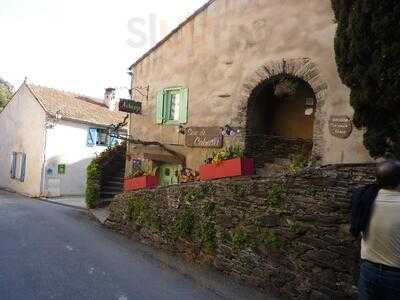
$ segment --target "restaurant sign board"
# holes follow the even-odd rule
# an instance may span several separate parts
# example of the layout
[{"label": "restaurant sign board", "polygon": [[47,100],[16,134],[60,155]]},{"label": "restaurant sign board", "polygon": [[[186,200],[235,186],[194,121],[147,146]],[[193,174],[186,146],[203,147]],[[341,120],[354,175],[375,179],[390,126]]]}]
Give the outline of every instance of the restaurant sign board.
[{"label": "restaurant sign board", "polygon": [[138,114],[141,114],[142,108],[142,103],[128,99],[120,99],[119,106],[119,110],[123,112]]},{"label": "restaurant sign board", "polygon": [[331,116],[329,122],[329,128],[331,135],[335,136],[336,137],[344,139],[348,138],[351,134],[353,130],[352,120],[347,116]]},{"label": "restaurant sign board", "polygon": [[200,148],[223,148],[223,137],[220,127],[187,127],[185,133],[185,145],[189,147]]}]

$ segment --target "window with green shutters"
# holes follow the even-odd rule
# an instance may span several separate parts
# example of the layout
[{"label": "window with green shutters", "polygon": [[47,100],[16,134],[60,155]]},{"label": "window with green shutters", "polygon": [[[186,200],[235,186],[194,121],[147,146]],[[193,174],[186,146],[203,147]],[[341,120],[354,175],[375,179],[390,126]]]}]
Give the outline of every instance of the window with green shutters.
[{"label": "window with green shutters", "polygon": [[188,89],[179,87],[177,88],[170,88],[159,91],[157,95],[156,114],[156,123],[159,124],[175,125],[187,123],[188,97]]}]

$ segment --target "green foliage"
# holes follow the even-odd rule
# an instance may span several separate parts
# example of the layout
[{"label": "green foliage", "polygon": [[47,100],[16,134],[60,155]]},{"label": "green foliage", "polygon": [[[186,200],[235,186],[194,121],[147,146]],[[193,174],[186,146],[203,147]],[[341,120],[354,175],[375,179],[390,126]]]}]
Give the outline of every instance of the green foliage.
[{"label": "green foliage", "polygon": [[130,220],[135,222],[138,225],[144,226],[146,225],[156,230],[160,230],[160,224],[158,216],[156,212],[146,203],[145,199],[141,196],[133,195],[128,201],[128,215]]},{"label": "green foliage", "polygon": [[200,220],[199,219],[200,225],[200,238],[203,245],[209,250],[214,250],[216,247],[216,234],[217,232],[215,226],[216,209],[217,205],[215,202],[210,201],[206,201],[202,206],[202,212]]},{"label": "green foliage", "polygon": [[309,160],[308,155],[303,152],[291,156],[291,161],[289,165],[289,170],[292,172],[297,172],[303,168],[307,166]]},{"label": "green foliage", "polygon": [[94,159],[92,161],[87,168],[87,177],[85,193],[85,198],[86,204],[88,208],[95,208],[99,200],[100,200],[101,188],[112,174],[111,170],[119,170],[124,168],[125,160],[126,145],[124,142],[123,144],[112,147],[103,152]]},{"label": "green foliage", "polygon": [[228,189],[229,189],[231,193],[238,197],[243,197],[248,193],[250,188],[249,185],[247,185],[243,183],[232,183],[228,185]]},{"label": "green foliage", "polygon": [[204,184],[192,188],[183,194],[183,198],[187,203],[191,203],[195,201],[203,200],[204,199],[209,195],[211,195],[213,190],[212,185],[208,183],[204,183]]},{"label": "green foliage", "polygon": [[93,160],[89,165],[87,168],[87,180],[85,194],[85,199],[87,207],[91,209],[94,208],[96,203],[100,197],[100,185],[101,171],[97,162],[97,161]]},{"label": "green foliage", "polygon": [[288,234],[290,239],[294,239],[301,235],[303,235],[306,231],[306,230],[301,224],[294,222],[290,222],[289,225]]},{"label": "green foliage", "polygon": [[10,100],[12,96],[13,92],[13,87],[7,82],[0,78],[0,111],[3,109]]},{"label": "green foliage", "polygon": [[142,225],[147,223],[149,216],[149,209],[146,207],[145,202],[143,198],[139,196],[131,196],[131,197],[128,201],[128,213],[130,220],[133,220],[139,224]]},{"label": "green foliage", "polygon": [[215,222],[208,220],[201,225],[201,239],[202,243],[206,248],[210,250],[214,250],[216,247],[216,233]]},{"label": "green foliage", "polygon": [[239,145],[231,145],[217,152],[213,152],[210,156],[206,158],[205,163],[207,163],[220,164],[222,161],[227,160],[238,158],[242,158],[244,154],[243,148]]},{"label": "green foliage", "polygon": [[205,202],[202,208],[204,216],[209,217],[214,217],[215,215],[216,203],[211,201],[206,201],[208,202]]},{"label": "green foliage", "polygon": [[282,248],[285,244],[285,243],[283,240],[277,233],[270,231],[267,230],[262,234],[260,238],[261,242],[270,247],[276,250],[278,250]]},{"label": "green foliage", "polygon": [[187,208],[177,219],[176,223],[175,224],[175,232],[178,237],[182,237],[191,235],[193,231],[194,227],[194,212],[192,208]]},{"label": "green foliage", "polygon": [[271,188],[267,195],[267,203],[270,207],[274,209],[278,209],[282,207],[284,203],[285,199],[284,198],[284,194],[286,193],[286,189],[283,184],[274,184]]},{"label": "green foliage", "polygon": [[357,127],[365,129],[364,140],[365,145],[373,157],[391,157],[400,158],[400,92],[400,28],[399,24],[400,14],[400,2],[396,0],[377,1],[373,0],[360,1],[348,0],[332,0],[332,5],[338,25],[335,41],[336,59],[341,80],[351,89],[351,104],[355,111],[354,122]]},{"label": "green foliage", "polygon": [[238,226],[232,231],[231,231],[230,235],[233,247],[236,249],[242,249],[246,247],[249,243],[250,239],[250,237],[246,229],[242,226]]}]

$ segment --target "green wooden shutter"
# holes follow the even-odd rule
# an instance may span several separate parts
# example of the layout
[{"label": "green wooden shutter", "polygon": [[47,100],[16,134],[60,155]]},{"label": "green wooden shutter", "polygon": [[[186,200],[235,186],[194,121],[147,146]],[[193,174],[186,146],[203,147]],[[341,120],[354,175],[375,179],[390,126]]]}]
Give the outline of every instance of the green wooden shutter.
[{"label": "green wooden shutter", "polygon": [[160,91],[157,93],[156,106],[156,123],[158,124],[162,124],[164,120],[164,116],[163,115],[164,111],[163,106],[164,108],[164,91]]},{"label": "green wooden shutter", "polygon": [[180,118],[180,123],[184,124],[187,123],[188,109],[188,88],[182,88],[181,91],[180,109],[179,120]]}]

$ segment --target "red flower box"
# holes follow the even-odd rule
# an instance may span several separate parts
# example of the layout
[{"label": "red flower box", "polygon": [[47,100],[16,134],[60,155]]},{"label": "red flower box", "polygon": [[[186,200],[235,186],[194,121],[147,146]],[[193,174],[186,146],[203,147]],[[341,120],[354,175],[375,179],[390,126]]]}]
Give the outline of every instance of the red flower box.
[{"label": "red flower box", "polygon": [[158,178],[155,176],[141,176],[143,177],[138,177],[131,179],[125,179],[124,182],[124,191],[130,191],[137,190],[145,188],[155,188],[158,184]]},{"label": "red flower box", "polygon": [[245,158],[235,158],[237,159],[226,160],[216,165],[212,164],[202,165],[199,170],[200,176],[200,180],[204,181],[223,178],[230,177],[245,176],[249,176],[254,174],[254,160]]}]

